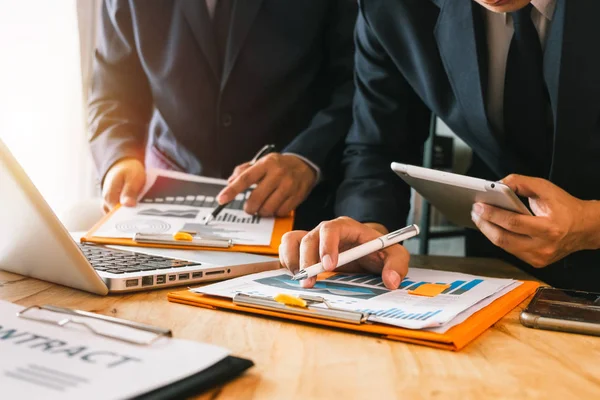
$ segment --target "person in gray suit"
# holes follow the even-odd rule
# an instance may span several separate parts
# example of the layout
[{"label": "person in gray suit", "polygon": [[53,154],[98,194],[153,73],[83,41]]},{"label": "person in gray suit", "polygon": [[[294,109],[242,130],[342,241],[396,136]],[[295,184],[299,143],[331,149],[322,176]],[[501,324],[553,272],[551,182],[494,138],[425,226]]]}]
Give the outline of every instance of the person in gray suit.
[{"label": "person in gray suit", "polygon": [[[103,5],[100,38],[94,61],[93,85],[89,99],[90,144],[102,187],[105,204],[109,209],[119,202],[134,206],[136,197],[143,186],[146,167],[159,167],[212,177],[229,178],[231,184],[217,199],[224,204],[254,183],[258,185],[246,204],[246,211],[264,216],[285,216],[302,204],[295,217],[300,226],[313,226],[322,219],[333,216],[333,196],[340,173],[341,148],[351,122],[351,105],[353,93],[353,31],[358,9],[354,0],[130,0],[106,0]],[[273,143],[279,151],[263,158],[252,167],[247,163],[263,145]]]},{"label": "person in gray suit", "polygon": [[[560,0],[370,0],[361,2],[357,25],[356,90],[353,127],[346,141],[345,176],[337,195],[336,214],[353,218],[324,223],[316,231],[290,233],[282,250],[282,260],[291,270],[321,260],[331,268],[337,263],[338,246],[348,247],[405,225],[410,205],[410,188],[389,169],[391,161],[420,165],[429,112],[433,112],[473,149],[473,160],[469,175],[495,181],[500,179],[519,195],[528,199],[533,216],[521,215],[481,203],[473,205],[472,218],[478,228],[467,235],[466,255],[504,258],[549,284],[565,288],[600,291],[600,76],[600,54],[591,42],[600,35],[600,2]],[[354,264],[381,273],[388,288],[397,288],[408,269],[408,252],[397,245]]]}]

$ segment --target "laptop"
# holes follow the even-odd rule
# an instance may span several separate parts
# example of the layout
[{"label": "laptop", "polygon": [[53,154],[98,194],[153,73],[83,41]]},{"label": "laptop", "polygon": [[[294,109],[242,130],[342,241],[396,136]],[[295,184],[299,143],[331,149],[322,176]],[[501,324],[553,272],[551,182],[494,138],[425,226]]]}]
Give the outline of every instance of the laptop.
[{"label": "laptop", "polygon": [[61,223],[4,143],[0,139],[0,269],[101,295],[117,292],[128,292],[182,285],[191,285],[202,282],[224,279],[279,268],[279,262],[271,257],[240,253],[208,251],[146,249],[101,246],[76,242]]}]

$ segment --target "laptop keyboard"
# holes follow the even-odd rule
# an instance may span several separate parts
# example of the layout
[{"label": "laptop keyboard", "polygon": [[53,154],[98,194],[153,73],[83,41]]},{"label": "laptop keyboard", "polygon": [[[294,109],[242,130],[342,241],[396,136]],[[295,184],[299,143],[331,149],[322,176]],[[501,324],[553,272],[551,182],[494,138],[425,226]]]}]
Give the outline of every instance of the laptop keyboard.
[{"label": "laptop keyboard", "polygon": [[160,270],[202,265],[199,263],[176,259],[162,257],[130,252],[92,245],[88,245],[79,243],[78,245],[83,253],[95,270],[116,274],[132,273],[135,272]]}]

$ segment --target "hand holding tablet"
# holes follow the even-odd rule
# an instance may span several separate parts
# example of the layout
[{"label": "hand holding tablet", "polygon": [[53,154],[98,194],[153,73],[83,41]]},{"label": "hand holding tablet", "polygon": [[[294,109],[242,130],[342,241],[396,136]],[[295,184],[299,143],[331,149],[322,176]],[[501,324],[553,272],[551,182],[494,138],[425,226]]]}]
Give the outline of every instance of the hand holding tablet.
[{"label": "hand holding tablet", "polygon": [[525,215],[531,215],[530,211],[510,188],[504,184],[447,172],[399,163],[392,163],[391,168],[395,173],[446,216],[449,220],[457,225],[475,229],[475,226],[471,218],[471,211],[474,204],[480,202]]}]

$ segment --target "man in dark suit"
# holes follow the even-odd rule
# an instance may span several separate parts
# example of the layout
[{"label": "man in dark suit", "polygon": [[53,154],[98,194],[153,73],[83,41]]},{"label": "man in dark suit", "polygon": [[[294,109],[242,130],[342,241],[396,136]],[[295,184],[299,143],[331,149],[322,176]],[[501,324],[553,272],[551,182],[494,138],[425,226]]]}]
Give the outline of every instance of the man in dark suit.
[{"label": "man in dark suit", "polygon": [[[145,167],[160,167],[213,177],[230,178],[231,185],[218,199],[223,204],[254,183],[258,184],[246,206],[246,212],[268,216],[289,214],[312,192],[303,213],[299,209],[297,220],[309,226],[313,219],[333,212],[333,182],[337,177],[343,142],[351,122],[351,100],[353,93],[353,32],[357,9],[355,0],[162,0],[144,1],[106,0],[103,4],[100,39],[95,58],[93,84],[89,101],[89,116],[92,152],[103,184],[103,196],[108,209],[118,202],[132,206],[145,181]],[[247,163],[262,146],[272,142],[280,152],[271,154],[252,166]]]},{"label": "man in dark suit", "polygon": [[[592,49],[592,40],[600,34],[597,18],[600,13],[599,2],[552,0],[373,0],[361,2],[357,30],[355,121],[347,140],[344,181],[338,190],[336,212],[366,224],[345,218],[324,224],[312,233],[296,232],[287,236],[282,260],[291,270],[321,260],[331,267],[337,262],[338,246],[361,242],[403,225],[409,210],[409,188],[389,170],[391,161],[420,164],[428,113],[430,109],[473,149],[474,161],[469,174],[492,180],[501,179],[519,195],[528,198],[534,216],[524,216],[479,203],[473,206],[472,218],[485,238],[468,237],[467,255],[516,256],[524,268],[552,285],[571,288],[600,290],[600,201],[600,138],[600,54]],[[400,245],[357,264],[382,273],[387,286],[395,289],[407,271],[408,254]]]}]

